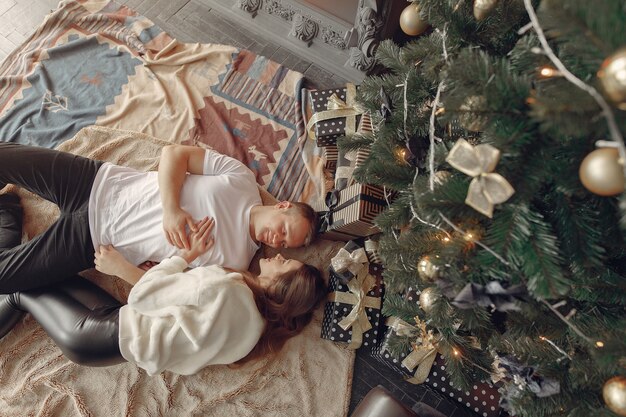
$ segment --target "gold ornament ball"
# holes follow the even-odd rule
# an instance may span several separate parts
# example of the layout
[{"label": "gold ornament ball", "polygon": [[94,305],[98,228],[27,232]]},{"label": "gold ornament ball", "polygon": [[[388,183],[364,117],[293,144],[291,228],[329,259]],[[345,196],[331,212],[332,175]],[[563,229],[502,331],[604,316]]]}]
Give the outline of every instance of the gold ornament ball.
[{"label": "gold ornament ball", "polygon": [[429,256],[425,256],[420,259],[417,266],[418,274],[422,280],[431,282],[435,281],[438,277],[439,273],[439,268],[432,263]]},{"label": "gold ornament ball", "polygon": [[616,376],[606,381],[603,387],[602,393],[604,401],[608,408],[613,412],[621,416],[626,416],[626,377],[622,376]]},{"label": "gold ornament ball", "polygon": [[459,113],[458,120],[460,125],[467,130],[477,132],[483,131],[487,124],[487,118],[480,114],[485,111],[487,107],[487,99],[483,96],[468,96],[459,108]]},{"label": "gold ornament ball", "polygon": [[620,109],[626,110],[626,48],[622,48],[607,58],[602,64],[597,74],[605,93],[612,102]]},{"label": "gold ornament ball", "polygon": [[428,314],[432,309],[434,304],[438,297],[436,290],[432,287],[424,289],[420,294],[419,299],[419,304],[422,309]]},{"label": "gold ornament ball", "polygon": [[480,21],[484,19],[489,16],[498,3],[498,0],[475,0],[473,8],[473,13],[476,20]]},{"label": "gold ornament ball", "polygon": [[399,22],[401,28],[404,33],[411,36],[415,36],[419,35],[425,31],[429,26],[428,22],[421,20],[419,14],[419,7],[416,3],[412,3],[405,8],[401,13]]},{"label": "gold ornament ball", "polygon": [[618,150],[614,148],[601,148],[595,150],[585,157],[580,167],[579,172],[580,179],[584,187],[595,194],[602,196],[613,196],[624,192],[625,182],[623,168],[620,163]]}]

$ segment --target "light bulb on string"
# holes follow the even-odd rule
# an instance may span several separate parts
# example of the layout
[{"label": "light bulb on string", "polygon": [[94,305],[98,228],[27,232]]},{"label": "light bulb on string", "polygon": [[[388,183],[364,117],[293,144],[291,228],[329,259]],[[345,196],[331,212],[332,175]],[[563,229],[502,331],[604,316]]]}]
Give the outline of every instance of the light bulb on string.
[{"label": "light bulb on string", "polygon": [[544,78],[550,78],[558,76],[562,76],[561,72],[554,68],[548,66],[544,66],[546,67],[542,67],[539,71],[539,74]]},{"label": "light bulb on string", "polygon": [[404,148],[404,147],[399,146],[394,149],[394,154],[396,161],[402,165],[407,165],[407,159],[406,161],[408,149]]}]

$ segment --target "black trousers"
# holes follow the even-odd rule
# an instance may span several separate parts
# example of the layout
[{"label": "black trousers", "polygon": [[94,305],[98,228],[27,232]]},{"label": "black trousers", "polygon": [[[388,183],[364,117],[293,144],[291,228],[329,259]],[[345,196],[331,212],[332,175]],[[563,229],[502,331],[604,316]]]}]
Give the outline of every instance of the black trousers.
[{"label": "black trousers", "polygon": [[69,360],[81,365],[92,366],[107,366],[126,362],[119,351],[119,311],[121,304],[101,288],[87,280],[77,276],[52,286],[26,291],[0,295],[0,338],[7,334],[26,312],[30,313],[43,328]]},{"label": "black trousers", "polygon": [[88,203],[91,190],[96,174],[102,163],[75,155],[48,149],[9,143],[0,143],[0,187],[7,183],[15,184],[36,194],[58,205],[60,209],[60,217],[49,229],[25,244],[0,250],[0,293],[10,293],[45,286],[68,278],[83,270],[93,267],[94,250],[90,234],[88,218]]}]

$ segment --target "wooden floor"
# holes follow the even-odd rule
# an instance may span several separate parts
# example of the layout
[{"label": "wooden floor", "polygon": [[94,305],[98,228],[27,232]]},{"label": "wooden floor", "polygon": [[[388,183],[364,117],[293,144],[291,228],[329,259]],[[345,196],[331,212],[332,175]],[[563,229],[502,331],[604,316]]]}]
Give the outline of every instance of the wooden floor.
[{"label": "wooden floor", "polygon": [[[245,29],[230,23],[210,9],[192,0],[117,0],[118,3],[124,4],[150,19],[171,35],[181,41],[191,42],[228,44],[247,49],[269,58],[305,75],[307,80],[305,85],[310,88],[329,88],[346,84],[344,80],[324,70],[314,63],[303,60],[288,51],[249,33]],[[398,375],[382,366],[364,352],[358,351],[355,365],[350,412],[370,389],[377,385],[383,385],[409,407],[413,407],[419,402],[426,403],[449,417],[471,417],[477,415],[455,404],[426,387],[412,385],[405,382]],[[2,60],[18,46],[35,30],[49,12],[57,7],[58,0],[0,0],[0,60]]]}]

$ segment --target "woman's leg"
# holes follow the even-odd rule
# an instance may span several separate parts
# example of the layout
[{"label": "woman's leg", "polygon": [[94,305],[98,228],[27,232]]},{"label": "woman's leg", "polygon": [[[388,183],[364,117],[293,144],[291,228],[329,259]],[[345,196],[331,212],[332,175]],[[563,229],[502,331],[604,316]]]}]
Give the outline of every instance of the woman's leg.
[{"label": "woman's leg", "polygon": [[0,339],[10,332],[17,323],[25,314],[25,312],[20,310],[16,309],[12,301],[12,294],[0,294]]},{"label": "woman's leg", "polygon": [[[76,363],[89,366],[108,366],[125,362],[119,351],[118,333],[119,329],[118,315],[121,304],[98,286],[80,277],[74,277],[52,287],[15,293],[7,296],[7,302],[13,308],[31,313],[46,332],[55,342],[67,358]],[[2,305],[5,301],[0,298],[0,321],[2,321]]]}]

